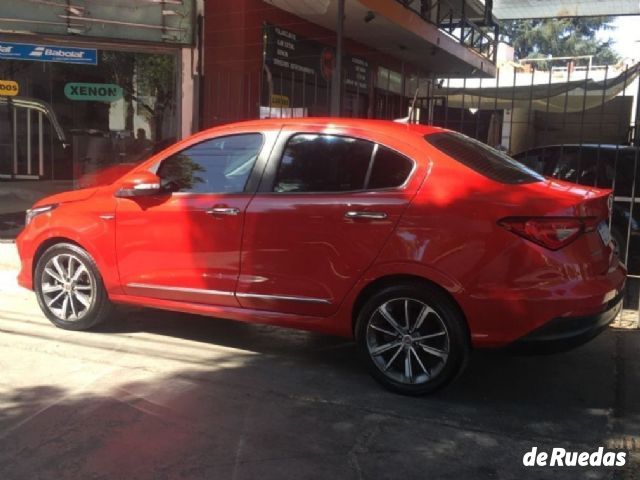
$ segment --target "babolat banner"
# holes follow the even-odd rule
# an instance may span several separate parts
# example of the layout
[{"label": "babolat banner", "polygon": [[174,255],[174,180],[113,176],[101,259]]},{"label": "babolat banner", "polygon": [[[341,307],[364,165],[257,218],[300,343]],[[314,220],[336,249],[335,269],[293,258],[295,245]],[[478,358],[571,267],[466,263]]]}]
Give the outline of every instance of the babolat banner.
[{"label": "babolat banner", "polygon": [[0,59],[21,60],[29,61],[52,62],[97,65],[97,49],[92,49],[44,45],[25,44],[19,43],[0,42]]}]

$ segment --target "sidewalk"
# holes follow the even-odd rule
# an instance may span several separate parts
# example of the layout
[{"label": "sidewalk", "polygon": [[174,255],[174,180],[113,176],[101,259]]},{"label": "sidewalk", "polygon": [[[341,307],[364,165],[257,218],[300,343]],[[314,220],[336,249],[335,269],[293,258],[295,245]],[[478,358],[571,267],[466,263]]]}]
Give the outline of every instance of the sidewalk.
[{"label": "sidewalk", "polygon": [[20,262],[15,242],[9,241],[0,242],[0,271],[10,270],[15,271],[16,275],[20,265]]}]

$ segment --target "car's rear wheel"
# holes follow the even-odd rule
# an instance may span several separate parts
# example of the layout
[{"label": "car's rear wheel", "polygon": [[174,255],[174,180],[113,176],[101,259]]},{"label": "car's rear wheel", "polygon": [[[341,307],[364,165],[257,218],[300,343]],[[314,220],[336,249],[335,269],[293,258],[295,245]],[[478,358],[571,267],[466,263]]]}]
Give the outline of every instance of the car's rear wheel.
[{"label": "car's rear wheel", "polygon": [[469,354],[469,337],[465,321],[459,309],[447,295],[431,284],[409,283],[382,289],[369,298],[359,312],[356,322],[356,339],[360,353],[373,376],[386,388],[406,395],[423,395],[437,390],[456,378],[465,365]]},{"label": "car's rear wheel", "polygon": [[67,330],[87,330],[97,325],[107,317],[111,310],[111,304],[104,288],[103,282],[95,263],[89,254],[84,250],[76,245],[67,243],[61,243],[52,246],[43,253],[36,265],[34,281],[34,288],[40,306],[43,312],[54,325]]}]

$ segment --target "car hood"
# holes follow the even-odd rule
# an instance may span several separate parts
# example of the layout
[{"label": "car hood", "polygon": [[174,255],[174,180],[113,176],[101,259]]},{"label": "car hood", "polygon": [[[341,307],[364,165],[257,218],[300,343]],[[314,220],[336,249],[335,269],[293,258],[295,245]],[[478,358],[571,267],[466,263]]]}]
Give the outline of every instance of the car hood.
[{"label": "car hood", "polygon": [[87,188],[63,192],[46,197],[36,202],[32,208],[52,204],[56,204],[73,202],[85,200],[93,196],[99,189],[98,187],[93,187],[91,188]]}]

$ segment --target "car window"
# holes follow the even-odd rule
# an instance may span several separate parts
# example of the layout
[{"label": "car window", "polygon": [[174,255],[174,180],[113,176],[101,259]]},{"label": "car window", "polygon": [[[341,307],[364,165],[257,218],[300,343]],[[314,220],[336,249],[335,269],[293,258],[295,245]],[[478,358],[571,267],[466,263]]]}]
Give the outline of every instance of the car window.
[{"label": "car window", "polygon": [[[605,179],[602,186],[609,188],[614,188],[615,196],[632,197],[632,191],[635,165],[636,159],[634,149],[621,149],[616,150],[610,150],[608,153],[610,158],[604,162],[604,175]],[[638,167],[636,177],[636,184],[635,195],[640,197],[640,155],[638,158]],[[613,180],[615,177],[615,187]]]},{"label": "car window", "polygon": [[536,149],[520,152],[512,157],[517,160],[532,170],[541,175],[546,176],[552,176],[552,174],[555,169],[557,160],[559,153],[559,147],[555,146],[547,146]]},{"label": "car window", "polygon": [[598,153],[597,149],[586,147],[577,147],[578,155],[578,183],[582,185],[595,186],[598,175]]},{"label": "car window", "polygon": [[542,150],[534,150],[532,151],[526,151],[513,156],[514,158],[532,170],[542,175],[544,174],[544,168],[545,166],[543,152]]},{"label": "car window", "polygon": [[161,178],[163,187],[175,192],[204,193],[240,193],[244,191],[248,179],[262,146],[263,136],[258,133],[251,133],[219,137],[201,142],[163,160],[158,169],[157,175]]},{"label": "car window", "polygon": [[569,182],[578,183],[579,151],[574,147],[565,147],[560,149],[559,155],[554,168],[550,175],[554,178]]},{"label": "car window", "polygon": [[366,186],[367,189],[378,189],[398,187],[405,183],[413,168],[413,161],[401,154],[389,148],[379,145],[374,158],[370,176]]},{"label": "car window", "polygon": [[505,154],[478,141],[456,132],[439,132],[426,135],[425,140],[442,152],[480,174],[492,180],[506,184],[517,184],[538,182],[545,180],[542,176]]},{"label": "car window", "polygon": [[317,134],[296,134],[289,139],[279,165],[273,190],[280,193],[293,192],[338,192],[360,190],[364,189],[366,176],[370,163],[374,144],[364,140],[344,136]]}]

